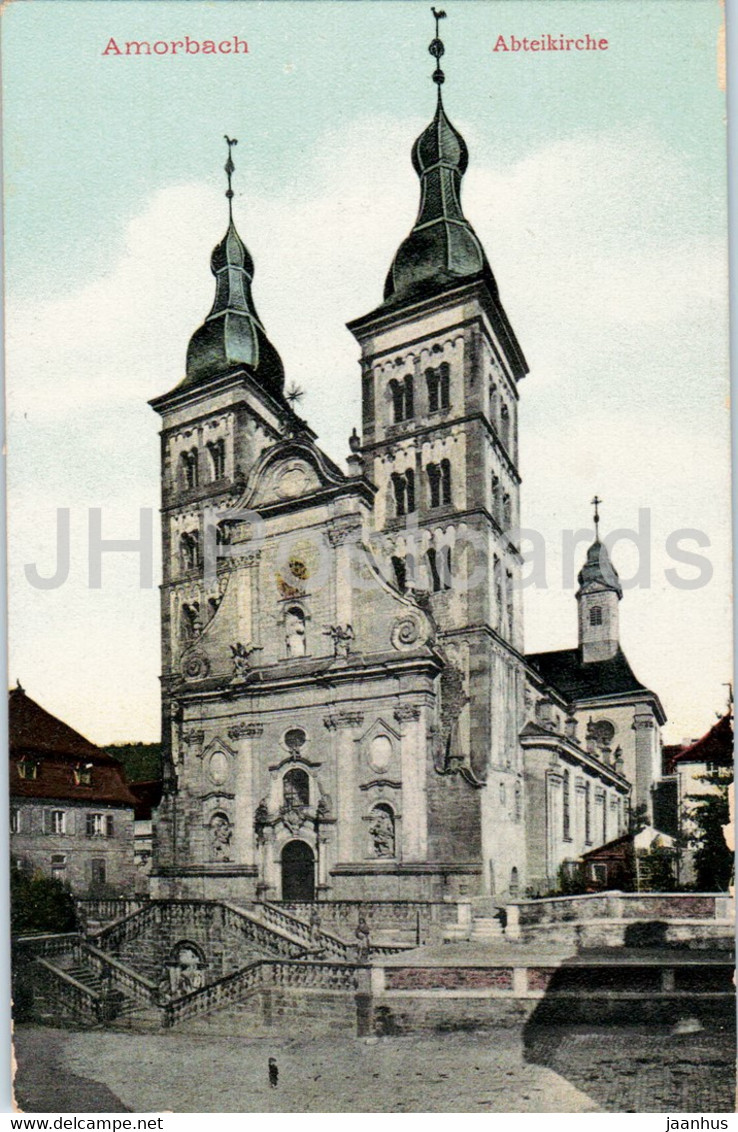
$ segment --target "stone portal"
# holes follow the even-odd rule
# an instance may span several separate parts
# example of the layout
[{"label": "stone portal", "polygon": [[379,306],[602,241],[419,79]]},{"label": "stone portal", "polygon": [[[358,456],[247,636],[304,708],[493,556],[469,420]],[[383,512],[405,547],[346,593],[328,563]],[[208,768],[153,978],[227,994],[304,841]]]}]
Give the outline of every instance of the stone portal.
[{"label": "stone portal", "polygon": [[281,853],[282,875],[282,899],[286,901],[296,901],[315,900],[315,858],[312,849],[306,842],[298,840],[292,840],[285,845]]}]

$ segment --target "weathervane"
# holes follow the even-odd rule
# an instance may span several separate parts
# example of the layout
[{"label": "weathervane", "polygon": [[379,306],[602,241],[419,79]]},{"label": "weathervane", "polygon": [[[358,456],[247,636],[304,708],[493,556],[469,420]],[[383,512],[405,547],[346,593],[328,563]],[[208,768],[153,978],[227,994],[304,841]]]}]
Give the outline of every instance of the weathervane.
[{"label": "weathervane", "polygon": [[440,87],[446,79],[443,71],[440,66],[440,60],[445,52],[445,48],[443,43],[439,36],[439,23],[441,19],[446,18],[446,11],[438,11],[432,6],[431,11],[435,20],[435,37],[429,46],[429,52],[436,60],[437,65],[432,77],[434,82],[438,85],[440,98]]},{"label": "weathervane", "polygon": [[232,221],[232,200],[234,195],[232,187],[231,181],[235,168],[232,158],[232,147],[238,144],[238,139],[231,139],[226,135],[224,136],[228,146],[228,158],[224,168],[228,179],[228,188],[225,194],[229,203],[229,217]]},{"label": "weathervane", "polygon": [[595,509],[594,514],[595,536],[597,541],[599,541],[599,527],[600,517],[598,507],[603,502],[596,494],[592,501]]}]

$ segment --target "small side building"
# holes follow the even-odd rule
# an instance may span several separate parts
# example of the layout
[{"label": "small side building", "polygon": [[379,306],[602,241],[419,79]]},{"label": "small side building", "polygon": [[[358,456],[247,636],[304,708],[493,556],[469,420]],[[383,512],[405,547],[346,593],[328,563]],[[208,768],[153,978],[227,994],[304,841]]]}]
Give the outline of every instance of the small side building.
[{"label": "small side building", "polygon": [[9,696],[10,843],[12,859],[18,866],[37,870],[67,883],[76,896],[108,896],[128,894],[134,891],[134,808],[137,802],[127,785],[120,764],[73,729],[42,708],[18,685]]}]

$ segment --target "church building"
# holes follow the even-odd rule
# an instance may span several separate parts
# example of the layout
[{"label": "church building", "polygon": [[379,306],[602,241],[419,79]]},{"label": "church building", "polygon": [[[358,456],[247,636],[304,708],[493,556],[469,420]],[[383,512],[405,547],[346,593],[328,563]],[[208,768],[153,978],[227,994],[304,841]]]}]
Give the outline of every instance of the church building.
[{"label": "church building", "polygon": [[519,527],[518,388],[528,369],[483,247],[461,206],[461,183],[469,161],[467,145],[446,114],[437,23],[434,116],[411,150],[421,189],[418,217],[389,268],[380,305],[348,324],[361,350],[362,430],[351,437],[346,471],[327,456],[287,395],[282,361],[258,315],[252,294],[254,263],[234,223],[230,139],[227,231],[210,258],[216,293],[212,309],[189,343],[185,374],[178,386],[151,403],[161,417],[163,574],[162,607],[164,793],[154,821],[152,896],[248,900],[432,899],[489,893],[502,900],[555,888],[561,865],[625,831],[632,796],[647,805],[658,768],[663,711],[657,698],[636,680],[619,646],[618,610],[623,591],[598,533],[580,575],[578,646],[561,652],[525,656],[520,578],[522,557],[511,533]]}]

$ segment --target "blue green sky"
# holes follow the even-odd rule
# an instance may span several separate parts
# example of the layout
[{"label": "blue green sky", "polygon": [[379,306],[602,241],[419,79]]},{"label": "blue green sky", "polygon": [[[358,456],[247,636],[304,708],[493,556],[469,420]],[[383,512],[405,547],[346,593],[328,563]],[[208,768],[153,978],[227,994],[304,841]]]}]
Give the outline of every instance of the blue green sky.
[{"label": "blue green sky", "polygon": [[[348,433],[360,421],[357,347],[343,324],[377,305],[392,254],[414,220],[418,186],[408,158],[413,139],[433,113],[431,18],[426,3],[372,0],[200,3],[14,0],[3,12],[5,219],[10,512],[11,678],[96,741],[158,736],[158,594],[138,587],[137,561],[117,554],[105,560],[102,590],[89,591],[86,580],[86,508],[103,506],[105,537],[135,538],[139,507],[158,507],[158,420],[145,402],[181,379],[188,337],[205,316],[213,296],[208,254],[225,229],[223,134],[236,135],[236,222],[256,261],[255,294],[260,313],[292,379],[307,390],[301,408],[333,457],[344,458]],[[651,509],[651,588],[627,591],[622,608],[622,638],[637,675],[662,695],[675,741],[709,727],[730,674],[728,418],[724,96],[718,85],[719,4],[709,0],[456,0],[443,23],[446,109],[469,143],[471,162],[464,186],[465,210],[485,245],[507,309],[532,369],[520,388],[524,523],[545,535],[548,588],[526,592],[526,643],[530,650],[573,645],[576,626],[572,591],[562,589],[561,529],[586,527],[595,490],[604,498],[604,529],[636,526],[640,508]],[[700,528],[710,537],[714,579],[700,590],[677,590],[665,581],[664,539],[676,528]],[[107,40],[180,39],[243,37],[249,56],[103,57]],[[534,37],[544,33],[607,37],[607,53],[503,54],[492,51],[499,34]],[[56,507],[70,507],[74,548],[69,581],[57,590],[35,591],[24,578],[23,563],[54,568]],[[613,556],[623,575],[633,572],[633,551],[623,542]]]}]

